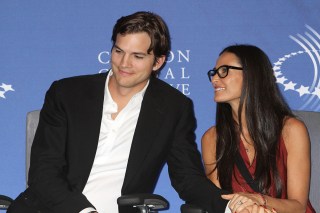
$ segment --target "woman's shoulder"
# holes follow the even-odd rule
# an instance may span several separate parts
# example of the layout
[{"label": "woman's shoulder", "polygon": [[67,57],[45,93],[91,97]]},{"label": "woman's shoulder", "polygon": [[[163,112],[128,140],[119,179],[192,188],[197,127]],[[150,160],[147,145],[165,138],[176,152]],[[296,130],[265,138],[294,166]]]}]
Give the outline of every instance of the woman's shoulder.
[{"label": "woman's shoulder", "polygon": [[219,182],[217,179],[217,173],[215,165],[216,165],[216,129],[213,125],[203,134],[202,139],[202,154],[203,162],[205,167],[205,171],[207,176],[213,183],[219,187],[220,187]]},{"label": "woman's shoulder", "polygon": [[287,149],[293,146],[298,147],[302,146],[307,145],[310,143],[309,138],[309,136],[307,128],[303,121],[297,118],[293,117],[289,117],[285,118],[283,127],[282,132],[282,136],[287,148]]},{"label": "woman's shoulder", "polygon": [[287,117],[284,119],[284,123],[282,132],[284,136],[289,136],[293,134],[299,134],[304,133],[308,130],[307,129],[304,123],[304,122],[297,118],[293,117]]},{"label": "woman's shoulder", "polygon": [[213,126],[206,130],[202,137],[201,142],[202,148],[202,152],[205,156],[205,153],[210,152],[210,155],[214,153],[215,153],[216,145],[216,128],[217,127]]},{"label": "woman's shoulder", "polygon": [[211,127],[205,131],[205,132],[202,137],[202,143],[208,143],[216,140],[216,128],[217,127],[213,126]]}]

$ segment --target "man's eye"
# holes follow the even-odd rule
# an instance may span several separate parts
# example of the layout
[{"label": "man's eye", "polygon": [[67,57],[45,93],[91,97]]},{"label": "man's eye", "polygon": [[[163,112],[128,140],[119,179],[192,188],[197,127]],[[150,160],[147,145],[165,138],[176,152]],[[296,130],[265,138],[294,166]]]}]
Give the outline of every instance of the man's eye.
[{"label": "man's eye", "polygon": [[136,55],[134,56],[138,59],[143,59],[144,57],[140,55]]}]

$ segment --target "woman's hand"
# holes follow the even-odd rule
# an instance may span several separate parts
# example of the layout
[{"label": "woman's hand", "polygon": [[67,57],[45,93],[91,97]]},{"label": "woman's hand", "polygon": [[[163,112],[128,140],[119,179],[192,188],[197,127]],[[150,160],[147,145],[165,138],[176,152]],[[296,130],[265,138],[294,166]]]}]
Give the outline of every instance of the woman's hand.
[{"label": "woman's hand", "polygon": [[267,207],[259,205],[254,204],[254,205],[246,207],[246,209],[240,212],[236,212],[239,213],[277,213],[277,211],[273,209],[268,209]]},{"label": "woman's hand", "polygon": [[222,195],[222,199],[230,200],[228,207],[230,208],[233,213],[268,213],[275,212],[274,210],[270,210],[265,206],[264,205],[264,201],[263,197],[259,194],[251,193],[244,193],[240,192],[242,193],[238,193],[226,195]]}]

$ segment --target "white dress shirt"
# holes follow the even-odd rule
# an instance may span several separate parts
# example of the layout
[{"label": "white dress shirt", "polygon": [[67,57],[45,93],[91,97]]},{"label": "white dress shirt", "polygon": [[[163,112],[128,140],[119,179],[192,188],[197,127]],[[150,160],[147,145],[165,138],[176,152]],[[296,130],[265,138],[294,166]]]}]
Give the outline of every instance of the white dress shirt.
[{"label": "white dress shirt", "polygon": [[[139,92],[132,97],[128,103],[118,114],[114,121],[111,117],[111,114],[118,112],[118,107],[111,97],[108,87],[109,78],[112,74],[112,71],[110,71],[106,81],[103,108],[103,112],[98,145],[92,169],[85,187],[83,193],[94,206],[99,213],[117,213],[118,211],[117,198],[121,196],[121,190],[123,183],[133,137],[139,115],[144,94],[149,83]],[[96,211],[91,208],[87,208],[80,212],[81,213]]]}]

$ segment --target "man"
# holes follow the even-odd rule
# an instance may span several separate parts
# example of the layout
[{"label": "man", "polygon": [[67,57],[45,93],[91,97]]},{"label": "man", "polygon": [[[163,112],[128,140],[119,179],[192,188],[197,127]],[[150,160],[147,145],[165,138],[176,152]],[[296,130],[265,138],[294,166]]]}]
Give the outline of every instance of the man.
[{"label": "man", "polygon": [[[15,200],[8,212],[31,212],[58,213],[118,212],[116,200],[120,195],[138,193],[152,193],[164,163],[168,163],[169,173],[172,184],[182,199],[205,208],[212,212],[214,207],[224,210],[225,202],[220,203],[220,196],[217,190],[204,175],[200,156],[195,143],[194,131],[196,124],[191,100],[167,84],[155,77],[165,63],[166,56],[170,49],[170,41],[169,32],[165,23],[158,15],[148,12],[138,12],[119,19],[113,29],[111,60],[112,69],[108,73],[68,78],[57,81],[52,84],[46,95],[32,149],[29,177],[29,188]],[[118,209],[122,213],[136,212],[133,209]]]}]

